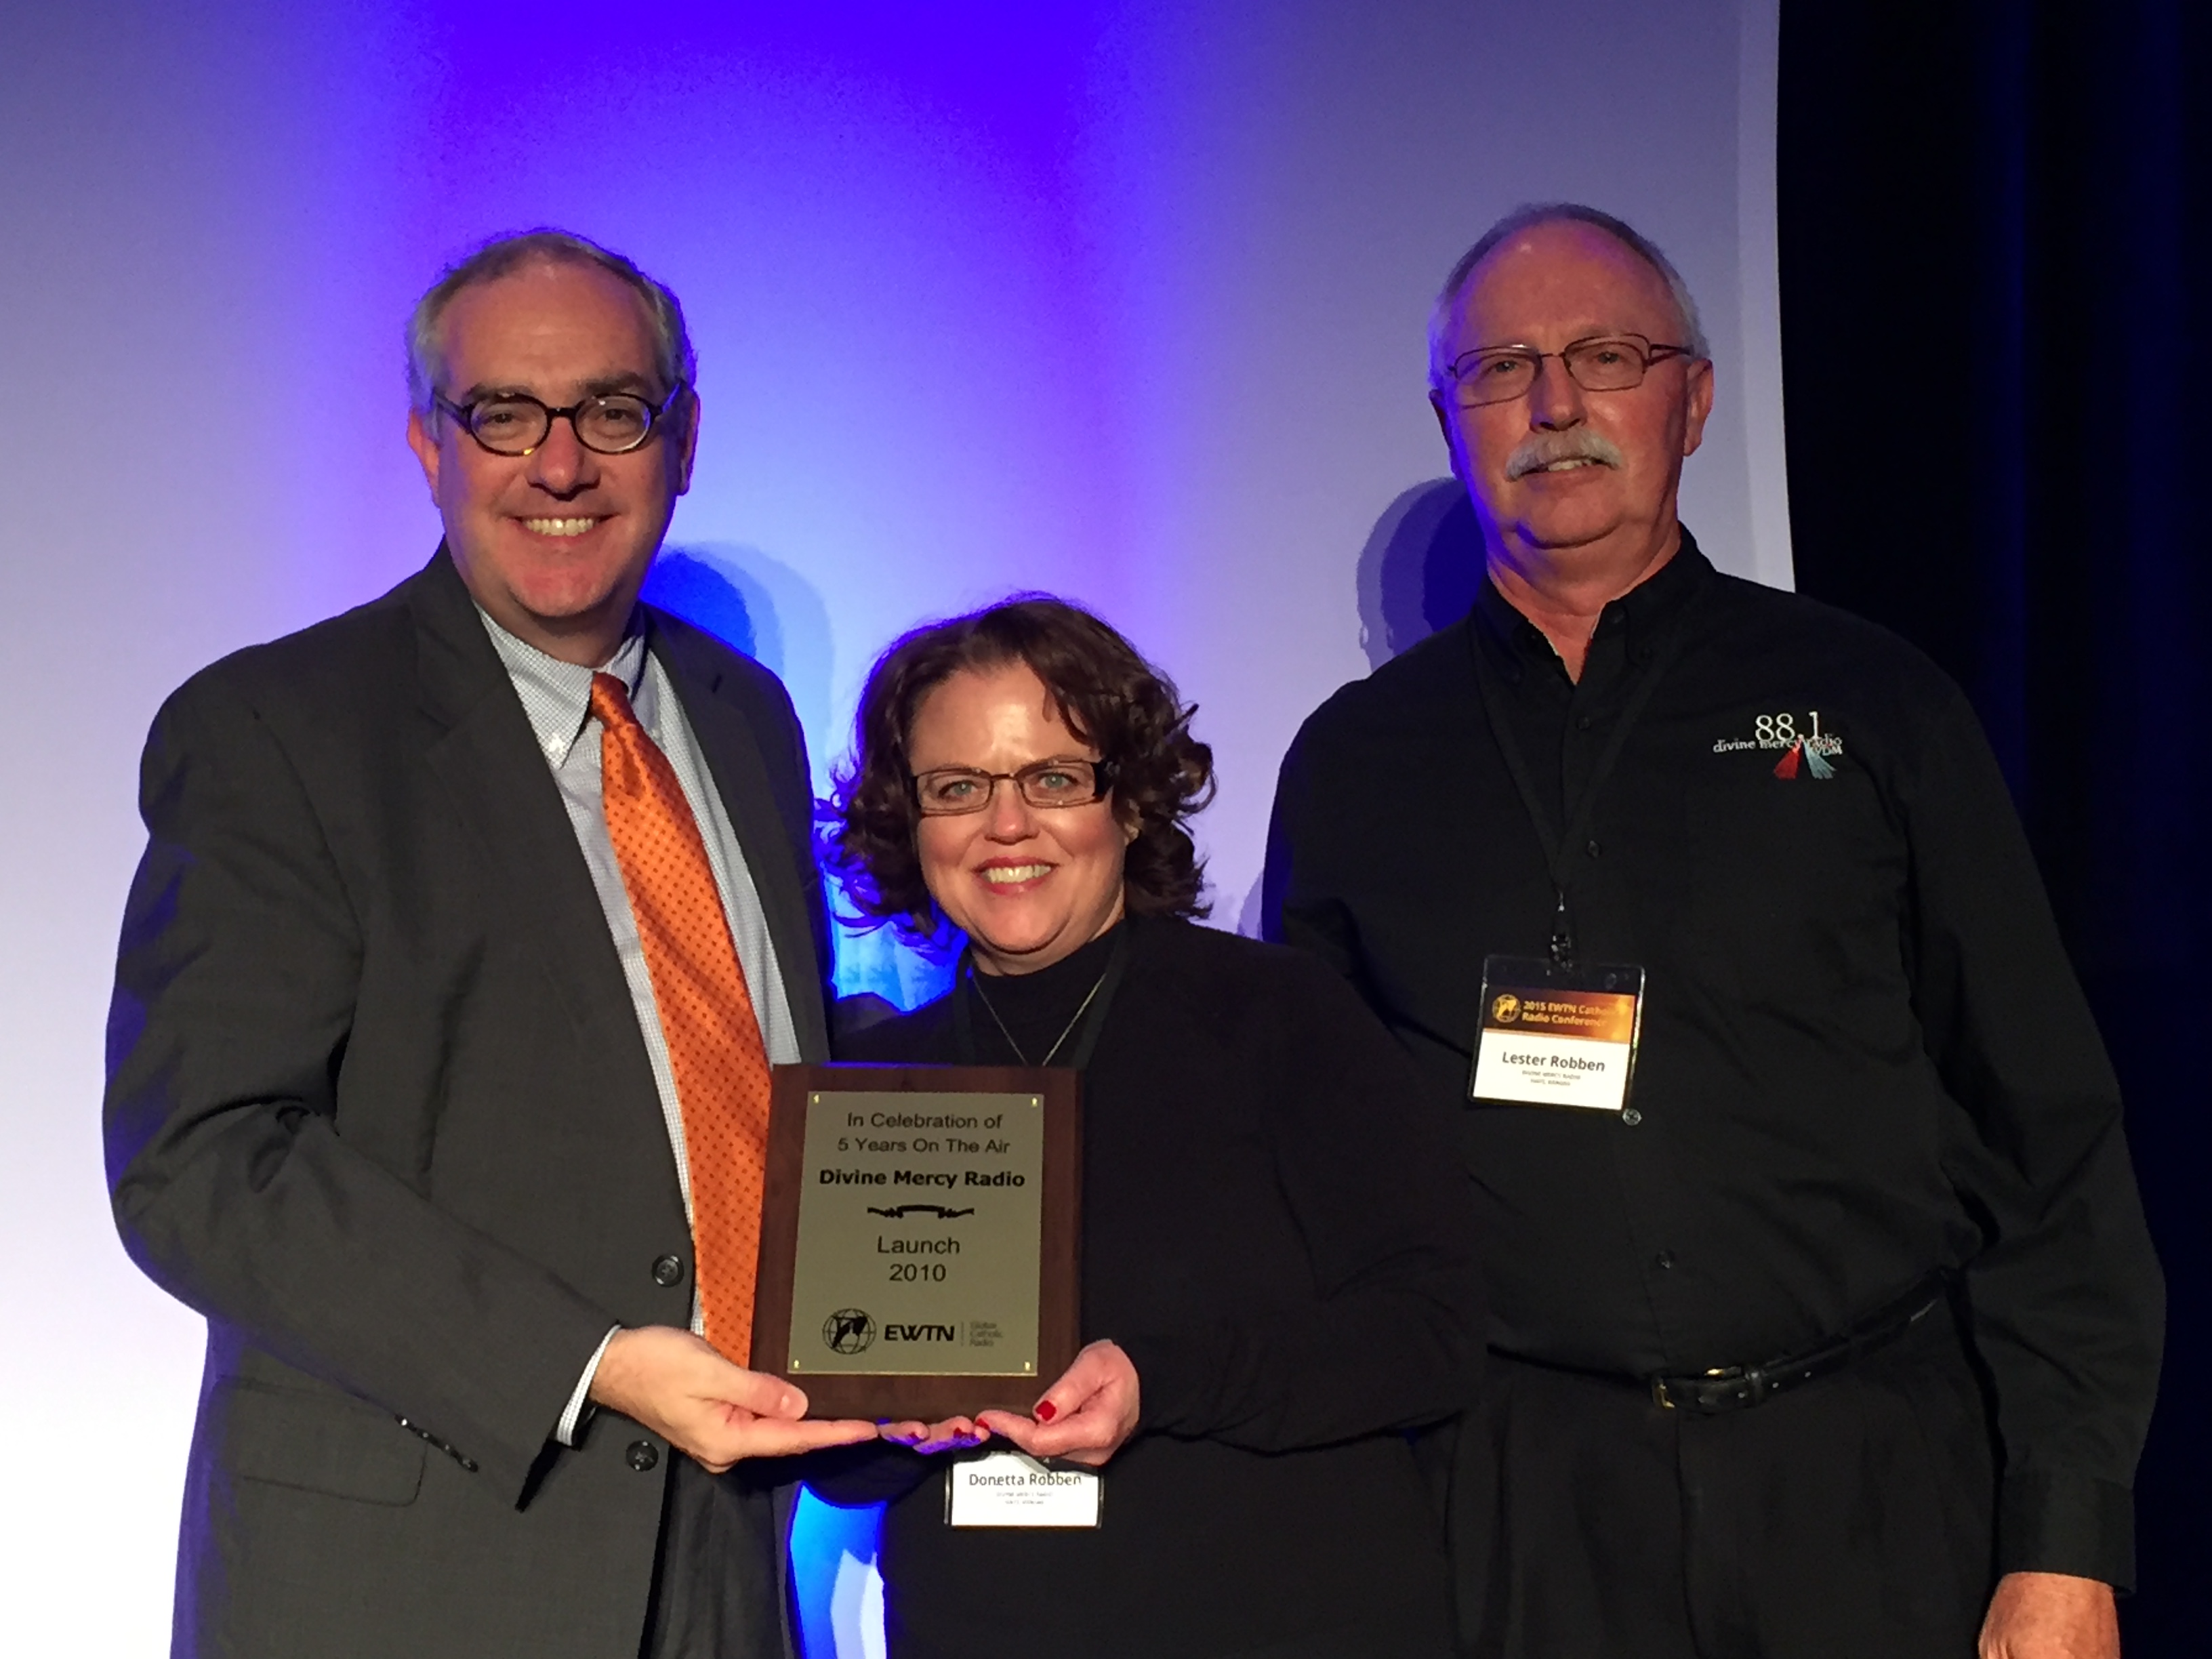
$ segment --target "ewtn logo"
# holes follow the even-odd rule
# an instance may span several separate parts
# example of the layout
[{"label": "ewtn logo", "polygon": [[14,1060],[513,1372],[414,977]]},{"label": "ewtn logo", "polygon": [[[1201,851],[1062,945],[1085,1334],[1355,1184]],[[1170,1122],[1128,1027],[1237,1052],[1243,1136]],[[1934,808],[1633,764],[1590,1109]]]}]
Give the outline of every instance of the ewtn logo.
[{"label": "ewtn logo", "polygon": [[951,1342],[956,1339],[956,1329],[952,1325],[932,1323],[886,1323],[882,1330],[885,1342],[898,1341]]}]

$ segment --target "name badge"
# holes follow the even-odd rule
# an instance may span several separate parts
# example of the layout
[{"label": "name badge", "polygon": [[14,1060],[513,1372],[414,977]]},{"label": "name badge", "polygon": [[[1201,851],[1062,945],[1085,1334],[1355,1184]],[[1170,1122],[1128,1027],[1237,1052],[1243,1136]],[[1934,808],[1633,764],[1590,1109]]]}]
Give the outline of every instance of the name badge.
[{"label": "name badge", "polygon": [[1545,959],[1490,956],[1484,963],[1480,1024],[1468,1090],[1470,1099],[1480,1103],[1547,1106],[1619,1112],[1626,1108],[1638,1048],[1644,969],[1615,963],[1565,969]]},{"label": "name badge", "polygon": [[1095,1528],[1100,1524],[1103,1504],[1103,1478],[1094,1470],[1050,1466],[1019,1451],[998,1451],[951,1464],[947,1470],[946,1524],[956,1527]]}]

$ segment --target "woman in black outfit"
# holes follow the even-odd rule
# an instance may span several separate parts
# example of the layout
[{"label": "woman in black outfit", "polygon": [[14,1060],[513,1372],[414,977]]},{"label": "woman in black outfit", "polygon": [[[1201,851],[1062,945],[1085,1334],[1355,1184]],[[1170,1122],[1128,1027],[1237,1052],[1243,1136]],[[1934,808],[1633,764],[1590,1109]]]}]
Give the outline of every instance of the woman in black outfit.
[{"label": "woman in black outfit", "polygon": [[[1285,1659],[1436,1659],[1449,1651],[1447,1581],[1437,1522],[1407,1434],[1452,1416],[1469,1397],[1480,1351],[1479,1295],[1454,1145],[1407,1060],[1345,984],[1309,957],[1198,927],[1200,871],[1184,821],[1211,796],[1211,760],[1171,687],[1104,623],[1060,601],[1031,598],[916,631],[891,647],[870,676],[830,847],[861,908],[917,936],[958,927],[969,943],[950,995],[851,1040],[842,1057],[890,1063],[1084,1064],[1083,1352],[1032,1410],[884,1428],[901,1445],[856,1449],[845,1474],[814,1482],[833,1502],[890,1500],[881,1559],[894,1659],[1254,1655]],[[941,1457],[989,1455],[1006,1443],[1101,1471],[1103,1521],[1094,1528],[978,1528],[947,1524]],[[1378,858],[1431,855],[1409,847],[1376,848]]]}]

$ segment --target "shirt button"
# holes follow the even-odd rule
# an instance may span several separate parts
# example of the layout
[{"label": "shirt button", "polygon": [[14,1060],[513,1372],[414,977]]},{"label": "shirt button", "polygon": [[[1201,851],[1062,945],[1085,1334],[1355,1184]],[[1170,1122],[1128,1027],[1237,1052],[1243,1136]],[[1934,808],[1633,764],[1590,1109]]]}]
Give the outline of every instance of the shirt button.
[{"label": "shirt button", "polygon": [[1593,724],[1592,717],[1585,714],[1577,719],[1577,725],[1578,729],[1587,731],[1590,729]]},{"label": "shirt button", "polygon": [[1670,1250],[1662,1249],[1657,1254],[1655,1259],[1656,1267],[1662,1270],[1670,1269],[1674,1264],[1675,1257]]},{"label": "shirt button", "polygon": [[629,1444],[625,1452],[626,1462],[633,1470],[641,1473],[649,1472],[657,1467],[659,1455],[658,1449],[649,1441],[639,1440]]},{"label": "shirt button", "polygon": [[651,1273],[655,1283],[664,1287],[672,1287],[681,1283],[684,1275],[684,1265],[680,1257],[672,1254],[658,1257],[652,1264]]},{"label": "shirt button", "polygon": [[1594,860],[1601,856],[1601,844],[1596,839],[1591,839],[1586,844],[1586,851],[1589,857]]},{"label": "shirt button", "polygon": [[1629,1127],[1637,1127],[1643,1120],[1642,1115],[1638,1109],[1633,1107],[1628,1107],[1621,1113],[1621,1122]]}]

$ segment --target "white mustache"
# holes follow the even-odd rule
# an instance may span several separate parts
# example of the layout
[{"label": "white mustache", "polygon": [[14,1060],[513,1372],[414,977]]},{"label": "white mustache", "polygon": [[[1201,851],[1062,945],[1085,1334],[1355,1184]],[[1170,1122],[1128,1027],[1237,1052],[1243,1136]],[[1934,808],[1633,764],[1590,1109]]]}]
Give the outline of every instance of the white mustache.
[{"label": "white mustache", "polygon": [[1626,460],[1619,448],[1603,435],[1587,428],[1577,428],[1565,431],[1537,433],[1523,441],[1508,458],[1504,471],[1509,482],[1560,461],[1581,459],[1619,470]]}]

